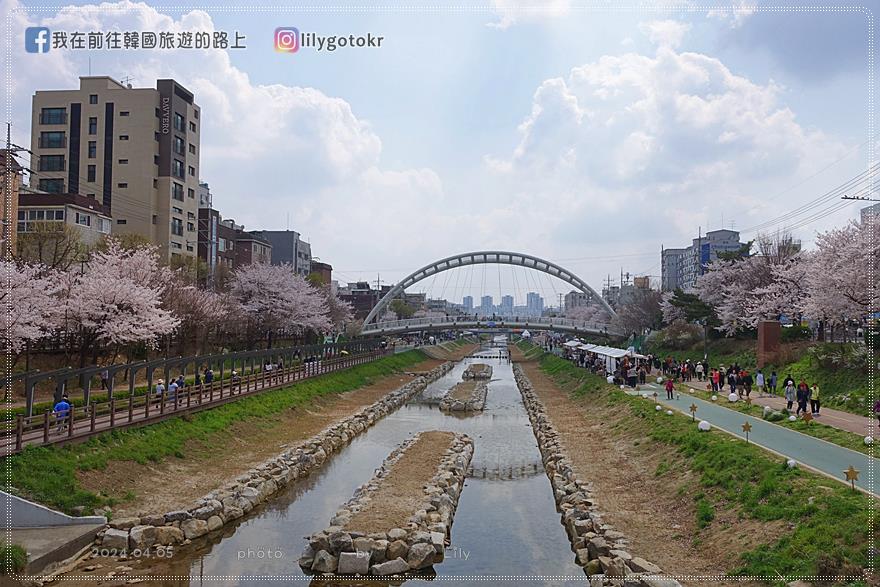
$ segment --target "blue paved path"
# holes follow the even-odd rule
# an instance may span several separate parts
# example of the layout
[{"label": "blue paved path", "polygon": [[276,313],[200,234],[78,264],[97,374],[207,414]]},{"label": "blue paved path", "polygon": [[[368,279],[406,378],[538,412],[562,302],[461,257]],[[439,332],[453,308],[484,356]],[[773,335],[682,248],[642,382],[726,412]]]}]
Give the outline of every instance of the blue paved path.
[{"label": "blue paved path", "polygon": [[725,407],[721,402],[726,402],[726,396],[720,394],[718,404],[700,399],[686,393],[680,393],[680,400],[665,400],[666,393],[662,386],[654,384],[641,385],[642,391],[632,393],[657,392],[660,404],[690,415],[689,408],[692,402],[699,407],[696,414],[698,420],[706,420],[714,426],[743,438],[742,425],[748,420],[752,425],[749,441],[791,458],[806,466],[824,473],[845,483],[844,470],[851,465],[861,472],[855,485],[880,497],[876,475],[878,459],[801,433]]}]

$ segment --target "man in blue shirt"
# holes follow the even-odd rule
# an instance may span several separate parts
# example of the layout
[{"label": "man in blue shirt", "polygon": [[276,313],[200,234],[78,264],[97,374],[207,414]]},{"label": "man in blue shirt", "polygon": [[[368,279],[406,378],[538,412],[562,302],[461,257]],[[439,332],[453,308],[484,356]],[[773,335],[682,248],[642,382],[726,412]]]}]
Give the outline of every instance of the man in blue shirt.
[{"label": "man in blue shirt", "polygon": [[53,410],[57,424],[57,431],[59,434],[65,431],[67,425],[71,407],[70,403],[69,403],[67,394],[64,394],[59,402],[56,403]]}]

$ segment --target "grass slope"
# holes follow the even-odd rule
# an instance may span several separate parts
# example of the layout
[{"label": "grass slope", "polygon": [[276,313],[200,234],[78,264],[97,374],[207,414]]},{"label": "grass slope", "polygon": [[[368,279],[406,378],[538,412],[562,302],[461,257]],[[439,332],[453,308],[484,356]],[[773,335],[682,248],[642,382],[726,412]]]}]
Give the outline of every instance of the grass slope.
[{"label": "grass slope", "polygon": [[186,441],[197,440],[207,444],[218,438],[236,422],[278,414],[292,407],[306,404],[316,397],[349,391],[368,385],[377,379],[403,370],[425,360],[426,356],[420,351],[412,350],[298,383],[290,387],[271,391],[187,416],[175,417],[146,427],[117,430],[99,435],[82,444],[67,446],[28,447],[21,453],[5,458],[5,465],[11,473],[13,487],[4,489],[66,512],[77,506],[85,506],[88,513],[98,506],[112,505],[113,500],[82,489],[77,483],[76,470],[104,469],[110,461],[134,461],[141,464],[160,461],[171,456],[183,458]]},{"label": "grass slope", "polygon": [[623,393],[609,386],[597,376],[585,373],[566,361],[547,354],[541,361],[541,367],[561,388],[569,390],[575,397],[589,397],[589,401],[605,402],[620,409],[622,427],[635,426],[645,430],[652,441],[674,446],[692,471],[699,475],[699,490],[695,493],[697,526],[702,529],[711,525],[719,508],[732,509],[738,516],[768,522],[778,520],[789,522],[791,530],[775,541],[742,554],[740,567],[730,570],[730,575],[757,577],[768,583],[781,583],[799,576],[850,577],[845,583],[866,584],[859,579],[868,562],[868,531],[873,523],[876,534],[878,524],[869,513],[875,504],[871,498],[825,478],[801,469],[787,469],[782,460],[754,445],[734,440],[720,432],[700,433],[688,417],[681,415],[670,417],[654,410],[653,403]]}]

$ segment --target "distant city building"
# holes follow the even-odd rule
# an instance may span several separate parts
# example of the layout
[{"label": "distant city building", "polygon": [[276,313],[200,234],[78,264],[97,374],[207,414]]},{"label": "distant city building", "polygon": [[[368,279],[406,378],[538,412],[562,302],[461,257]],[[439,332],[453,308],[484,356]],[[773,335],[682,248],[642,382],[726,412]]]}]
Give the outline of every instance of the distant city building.
[{"label": "distant city building", "polygon": [[503,295],[501,298],[501,302],[499,310],[502,315],[509,316],[513,315],[514,300],[513,296],[509,295]]},{"label": "distant city building", "polygon": [[872,221],[878,221],[880,218],[880,203],[865,207],[860,210],[860,222],[865,223]]},{"label": "distant city building", "polygon": [[311,271],[311,262],[312,256],[310,244],[302,240],[298,232],[290,230],[259,230],[260,235],[272,244],[272,265],[291,264],[295,271],[306,278]]},{"label": "distant city building", "polygon": [[205,182],[200,182],[198,188],[198,208],[213,208],[212,195],[210,189],[209,184]]},{"label": "distant city building", "polygon": [[311,272],[320,278],[322,284],[329,285],[332,283],[332,267],[330,264],[312,260],[311,265]]},{"label": "distant city building", "polygon": [[713,231],[709,231],[701,237],[693,239],[691,246],[681,249],[663,249],[661,255],[661,286],[664,291],[669,291],[679,288],[687,290],[694,286],[698,277],[703,274],[707,265],[718,258],[718,253],[737,251],[745,244],[740,242],[740,236],[738,231],[723,229]]},{"label": "distant city building", "polygon": [[537,292],[528,292],[526,296],[526,313],[530,316],[542,316],[544,309],[544,300]]},{"label": "distant city building", "polygon": [[223,219],[218,210],[211,208],[198,208],[198,255],[207,265],[209,279],[213,279],[221,268],[228,271],[252,263],[271,263],[272,243],[262,237],[259,231],[247,232],[243,225],[237,225],[233,219]]},{"label": "distant city building", "polygon": [[481,296],[480,313],[484,316],[489,316],[493,314],[495,310],[494,305],[493,297],[489,295]]},{"label": "distant city building", "polygon": [[464,296],[462,302],[462,308],[465,313],[472,313],[474,306],[474,301],[472,296]]},{"label": "distant city building", "polygon": [[564,295],[564,310],[569,311],[579,307],[584,307],[590,305],[592,301],[592,296],[583,292],[574,290]]},{"label": "distant city building", "polygon": [[235,225],[233,220],[224,220],[223,222],[236,230],[235,245],[235,267],[256,263],[271,264],[272,244],[257,232],[251,232],[245,231],[243,226],[240,227]]},{"label": "distant city building", "polygon": [[95,200],[112,215],[115,233],[141,235],[157,245],[163,258],[167,260],[174,256],[196,257],[199,163],[201,126],[200,109],[190,91],[171,79],[158,80],[155,88],[131,88],[106,76],[80,77],[79,89],[37,91],[32,98],[31,150],[34,154],[30,184],[42,192],[82,194]]}]

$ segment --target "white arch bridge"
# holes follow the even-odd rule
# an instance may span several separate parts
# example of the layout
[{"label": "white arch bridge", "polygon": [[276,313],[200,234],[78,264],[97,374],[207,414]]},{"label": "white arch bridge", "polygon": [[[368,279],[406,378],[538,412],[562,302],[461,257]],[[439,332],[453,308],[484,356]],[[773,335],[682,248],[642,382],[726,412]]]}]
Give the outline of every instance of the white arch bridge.
[{"label": "white arch bridge", "polygon": [[448,316],[441,318],[422,318],[377,322],[377,317],[382,315],[391,302],[402,295],[406,289],[423,280],[448,270],[471,265],[490,264],[519,266],[542,272],[567,283],[588,296],[598,304],[613,318],[617,314],[592,287],[573,273],[554,263],[528,254],[505,251],[478,251],[455,255],[430,263],[407,276],[389,290],[365,318],[362,330],[362,335],[402,333],[413,331],[451,329],[504,329],[517,328],[541,330],[553,330],[575,333],[620,335],[616,328],[609,324],[582,321],[563,318],[535,317],[512,318],[508,317],[490,320],[486,318],[459,316]]}]

